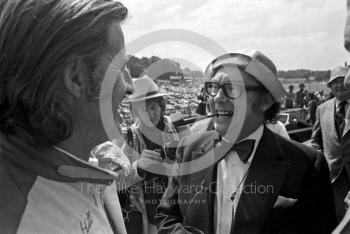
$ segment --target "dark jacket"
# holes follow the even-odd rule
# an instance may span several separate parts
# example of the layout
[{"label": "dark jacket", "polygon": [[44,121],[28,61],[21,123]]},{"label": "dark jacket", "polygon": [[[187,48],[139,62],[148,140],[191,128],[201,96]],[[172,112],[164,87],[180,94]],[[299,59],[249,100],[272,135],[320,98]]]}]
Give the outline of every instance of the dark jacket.
[{"label": "dark jacket", "polygon": [[[306,146],[296,142],[287,140],[273,133],[265,127],[263,135],[258,146],[247,176],[244,186],[248,186],[252,184],[256,186],[272,186],[273,190],[267,193],[242,193],[239,201],[231,231],[236,234],[259,233],[330,233],[335,227],[336,223],[331,185],[329,179],[329,173],[327,165],[322,154]],[[156,220],[160,233],[214,233],[215,212],[214,212],[216,180],[216,164],[194,174],[172,177],[158,209]],[[186,138],[181,144],[187,146],[178,148],[178,160],[182,162],[199,158],[207,154],[213,154],[212,158],[216,156],[212,149],[215,134],[212,130],[198,137]],[[279,196],[298,200],[294,205],[286,207],[280,206],[274,206]],[[202,190],[187,188],[195,188],[197,184]]]}]

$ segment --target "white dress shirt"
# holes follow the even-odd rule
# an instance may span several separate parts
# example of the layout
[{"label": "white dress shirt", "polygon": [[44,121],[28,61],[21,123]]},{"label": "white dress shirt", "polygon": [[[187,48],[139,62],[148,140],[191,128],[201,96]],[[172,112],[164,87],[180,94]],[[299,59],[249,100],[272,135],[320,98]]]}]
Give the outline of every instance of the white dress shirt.
[{"label": "white dress shirt", "polygon": [[[235,151],[229,152],[222,161],[218,163],[217,174],[217,179],[216,200],[215,204],[216,218],[215,225],[217,234],[229,234],[231,230],[231,226],[233,222],[235,213],[249,168],[254,157],[255,152],[260,140],[262,136],[264,128],[262,124],[259,128],[243,140],[251,139],[255,140],[254,148],[252,153],[249,158],[247,163],[243,163]],[[231,199],[232,194],[236,192],[235,197],[233,201]],[[221,139],[226,140],[224,137]]]}]

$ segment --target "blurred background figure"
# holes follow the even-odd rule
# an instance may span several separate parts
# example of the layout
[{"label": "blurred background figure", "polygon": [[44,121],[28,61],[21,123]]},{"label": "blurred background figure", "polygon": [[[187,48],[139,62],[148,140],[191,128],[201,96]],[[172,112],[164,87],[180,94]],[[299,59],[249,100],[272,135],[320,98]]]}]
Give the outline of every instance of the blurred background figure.
[{"label": "blurred background figure", "polygon": [[315,96],[317,104],[318,105],[322,104],[326,99],[325,94],[324,96],[324,92],[325,91],[321,90],[320,91],[315,93]]},{"label": "blurred background figure", "polygon": [[296,97],[296,96],[294,92],[294,87],[293,85],[289,85],[288,90],[288,92],[286,92],[285,107],[287,109],[294,108],[294,104]]},{"label": "blurred background figure", "polygon": [[207,100],[208,98],[205,92],[204,86],[201,90],[200,95],[199,94],[198,99],[200,102],[197,107],[195,112],[200,115],[206,115],[207,111]]},{"label": "blurred background figure", "polygon": [[296,107],[303,108],[305,104],[305,96],[306,96],[304,88],[305,88],[305,86],[302,82],[300,85],[299,83],[299,89],[296,93],[295,104],[296,102]]},{"label": "blurred background figure", "polygon": [[316,98],[314,94],[315,93],[308,93],[308,102],[307,106],[308,110],[308,115],[306,121],[311,125],[313,125],[315,123],[316,119],[316,110],[318,105],[317,102]]},{"label": "blurred background figure", "polygon": [[[350,202],[350,191],[349,191],[346,196],[344,200],[345,204],[346,212],[343,219],[342,220],[332,234],[343,234],[350,233],[350,208],[349,210]],[[350,4],[350,0],[347,0],[347,15],[344,32],[344,46],[349,53],[350,51]],[[343,85],[346,89],[350,89],[350,74],[349,69],[345,76]]]},{"label": "blurred background figure", "polygon": [[[157,175],[147,171],[152,167],[160,167],[163,160],[172,161],[175,157],[176,147],[164,147],[170,143],[178,142],[179,138],[175,128],[172,124],[169,117],[164,115],[166,106],[164,97],[168,93],[160,93],[156,84],[153,80],[146,76],[138,79],[133,79],[133,83],[135,88],[135,93],[131,95],[127,102],[130,103],[132,112],[136,122],[129,127],[126,142],[122,148],[129,158],[132,163],[134,170],[134,182],[138,182],[129,188],[128,190],[120,191],[119,194],[121,205],[124,211],[124,215],[128,215],[128,219],[124,219],[128,233],[156,233],[156,227],[154,224],[154,218],[157,206],[167,185],[168,181],[167,176]],[[167,133],[167,139],[163,138],[163,133]],[[171,139],[169,143],[169,135]]]},{"label": "blurred background figure", "polygon": [[337,218],[339,222],[343,217],[345,212],[345,207],[343,201],[350,187],[350,162],[346,159],[350,153],[350,124],[349,120],[350,114],[349,102],[350,96],[350,89],[346,89],[344,86],[344,79],[349,69],[348,67],[336,67],[331,72],[330,78],[327,85],[331,90],[335,97],[317,107],[316,116],[316,120],[311,139],[311,146],[323,152],[326,158],[329,167],[336,208]]},{"label": "blurred background figure", "polygon": [[[286,129],[286,128],[282,122],[278,120],[278,114],[276,116],[269,118],[265,121],[265,125],[273,132],[278,134],[286,138],[286,139],[290,139],[290,137]],[[269,110],[269,112],[274,112],[278,113],[279,112],[281,104],[278,102],[276,102],[272,109]]]}]

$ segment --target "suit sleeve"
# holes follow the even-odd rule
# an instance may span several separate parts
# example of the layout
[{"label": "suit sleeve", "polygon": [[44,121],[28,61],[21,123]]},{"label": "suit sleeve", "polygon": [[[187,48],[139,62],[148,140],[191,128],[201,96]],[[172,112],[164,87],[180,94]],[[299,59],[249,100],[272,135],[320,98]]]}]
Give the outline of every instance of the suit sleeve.
[{"label": "suit sleeve", "polygon": [[312,134],[311,139],[311,146],[316,149],[321,151],[322,153],[323,151],[323,145],[322,134],[320,122],[320,110],[318,106],[316,113],[316,121],[314,125]]},{"label": "suit sleeve", "polygon": [[[179,189],[179,176],[172,176],[169,180],[167,188],[164,193],[159,205],[157,209],[157,213],[155,217],[155,221],[157,225],[158,230],[158,234],[166,234],[170,233],[181,234],[199,234],[204,232],[199,230],[192,227],[184,226],[183,223],[183,218],[179,206],[179,201],[178,197]],[[182,163],[182,159],[181,161],[183,151],[183,147],[179,147],[177,151],[177,161]]]}]

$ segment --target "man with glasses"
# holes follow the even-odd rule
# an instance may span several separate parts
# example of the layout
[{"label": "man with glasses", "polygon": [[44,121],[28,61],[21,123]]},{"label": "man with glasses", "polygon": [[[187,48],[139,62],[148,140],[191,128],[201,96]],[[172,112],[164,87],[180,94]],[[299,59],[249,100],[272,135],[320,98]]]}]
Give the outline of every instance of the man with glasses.
[{"label": "man with glasses", "polygon": [[216,112],[214,123],[215,130],[184,138],[177,151],[178,163],[188,162],[209,156],[215,158],[213,165],[202,170],[171,177],[168,187],[158,208],[156,219],[160,233],[326,233],[330,233],[335,225],[334,205],[327,164],[321,153],[299,143],[290,141],[268,130],[264,125],[267,120],[274,117],[278,111],[278,104],[285,92],[277,77],[276,67],[270,59],[259,51],[250,51],[222,55],[212,61],[206,69],[207,80],[205,87],[207,94],[213,98]]}]

